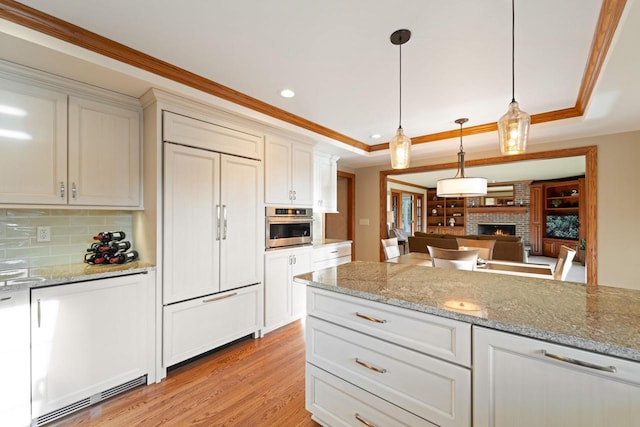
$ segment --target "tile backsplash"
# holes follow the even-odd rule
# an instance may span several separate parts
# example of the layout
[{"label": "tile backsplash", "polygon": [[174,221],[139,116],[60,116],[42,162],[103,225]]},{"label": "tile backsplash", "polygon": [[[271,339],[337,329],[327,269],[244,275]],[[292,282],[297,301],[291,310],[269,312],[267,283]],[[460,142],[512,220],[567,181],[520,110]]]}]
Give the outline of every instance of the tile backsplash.
[{"label": "tile backsplash", "polygon": [[[135,249],[132,239],[132,211],[39,209],[0,209],[0,264],[4,261],[25,260],[28,267],[36,267],[82,263],[87,249],[93,242],[93,236],[102,231],[124,231]],[[49,226],[51,231],[50,242],[37,242],[37,226]]]}]

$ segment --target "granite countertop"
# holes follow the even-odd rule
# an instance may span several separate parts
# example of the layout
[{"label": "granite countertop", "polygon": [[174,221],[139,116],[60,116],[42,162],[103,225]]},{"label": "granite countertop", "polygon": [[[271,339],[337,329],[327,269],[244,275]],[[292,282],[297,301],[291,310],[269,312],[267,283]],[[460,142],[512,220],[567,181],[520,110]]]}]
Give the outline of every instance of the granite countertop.
[{"label": "granite countertop", "polygon": [[33,268],[27,269],[17,269],[12,272],[14,277],[7,276],[0,283],[0,292],[4,290],[14,290],[55,285],[127,275],[132,274],[144,273],[154,270],[155,266],[152,264],[139,261],[130,262],[130,263],[110,265],[92,265],[84,263]]},{"label": "granite countertop", "polygon": [[407,264],[358,261],[297,276],[295,280],[311,286],[453,319],[473,324],[626,359],[640,361],[640,291],[602,286],[587,286],[583,284],[550,280],[426,267]]}]

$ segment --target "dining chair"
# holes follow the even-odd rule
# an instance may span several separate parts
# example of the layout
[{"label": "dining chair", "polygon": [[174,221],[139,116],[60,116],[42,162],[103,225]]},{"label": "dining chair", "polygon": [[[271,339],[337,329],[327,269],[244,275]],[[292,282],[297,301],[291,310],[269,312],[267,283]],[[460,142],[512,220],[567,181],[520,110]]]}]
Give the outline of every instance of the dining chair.
[{"label": "dining chair", "polygon": [[394,238],[381,239],[386,261],[392,258],[400,257],[400,252],[398,244],[398,237],[392,237]]},{"label": "dining chair", "polygon": [[427,248],[431,257],[433,267],[447,268],[461,270],[475,270],[480,249],[468,249],[464,250],[446,249],[431,246],[427,246]]},{"label": "dining chair", "polygon": [[496,240],[480,240],[476,239],[456,238],[458,249],[479,249],[478,257],[484,260],[492,260],[493,252]]},{"label": "dining chair", "polygon": [[556,280],[565,280],[572,265],[572,261],[576,254],[576,250],[570,248],[562,244],[560,250],[553,274],[553,278]]}]

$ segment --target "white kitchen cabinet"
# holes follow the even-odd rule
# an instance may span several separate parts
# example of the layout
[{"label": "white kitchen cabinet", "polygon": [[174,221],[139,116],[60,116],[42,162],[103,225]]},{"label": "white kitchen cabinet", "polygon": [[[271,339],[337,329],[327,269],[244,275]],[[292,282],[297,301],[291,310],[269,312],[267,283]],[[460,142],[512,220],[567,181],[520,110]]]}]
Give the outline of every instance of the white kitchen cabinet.
[{"label": "white kitchen cabinet", "polygon": [[[0,204],[75,206],[141,208],[141,203],[141,110],[134,99],[110,94],[110,99],[103,99],[93,93],[85,97],[78,95],[82,89],[71,89],[61,80],[59,89],[49,83],[5,74],[0,79],[0,98],[10,113],[0,115],[0,128],[10,130],[0,138]],[[0,71],[6,66],[0,63]]]},{"label": "white kitchen cabinet", "polygon": [[168,304],[262,282],[263,277],[262,258],[264,244],[261,177],[262,169],[259,161],[173,144],[165,143],[164,212],[164,258],[163,303]]},{"label": "white kitchen cabinet", "polygon": [[69,100],[69,125],[68,138],[69,142],[68,179],[68,201],[70,205],[138,207],[141,202],[141,170],[140,166],[141,144],[140,126],[141,116],[139,109],[130,109],[93,100],[72,96]]},{"label": "white kitchen cabinet", "polygon": [[66,186],[67,180],[67,95],[61,92],[0,78],[0,99],[10,112],[6,114],[0,114],[0,128],[8,130],[8,134],[0,136],[0,203],[31,204],[67,204],[66,196],[61,198],[60,188]]},{"label": "white kitchen cabinet", "polygon": [[30,373],[30,323],[29,290],[25,288],[20,290],[0,290],[0,413],[0,426],[29,426],[31,421],[30,410],[31,396],[29,379]]},{"label": "white kitchen cabinet", "polygon": [[593,427],[599,426],[622,427],[636,425],[640,419],[640,364],[638,363],[524,337],[478,327],[473,327],[474,352],[473,361],[474,426],[513,426],[517,419],[518,426],[570,426]]},{"label": "white kitchen cabinet", "polygon": [[110,393],[112,388],[134,383],[146,383],[145,376],[153,371],[153,312],[151,305],[153,298],[153,273],[132,275],[42,288],[32,288],[31,294],[31,367],[32,418],[41,421],[65,415],[104,398],[104,391]]},{"label": "white kitchen cabinet", "polygon": [[247,335],[252,334],[257,334],[262,324],[262,288],[259,284],[166,306],[164,310],[163,331],[164,340],[163,353],[163,363],[167,367],[215,348]]},{"label": "white kitchen cabinet", "polygon": [[313,147],[309,144],[282,138],[268,137],[266,141],[265,156],[265,201],[266,205],[283,206],[297,206],[312,207],[313,203],[314,175],[313,176],[314,162]]},{"label": "white kitchen cabinet", "polygon": [[313,208],[317,212],[337,213],[337,163],[338,157],[319,152],[314,152],[314,204]]},{"label": "white kitchen cabinet", "polygon": [[293,282],[293,276],[306,273],[312,270],[312,261],[313,251],[311,246],[302,248],[273,250],[266,253],[265,258],[265,279],[264,283],[265,301],[265,333],[273,330],[302,317],[306,311],[306,285]]},{"label": "white kitchen cabinet", "polygon": [[[306,407],[321,424],[333,425],[334,417],[348,420],[345,425],[356,425],[354,408],[345,408],[334,402],[330,408],[319,395],[315,367],[335,377],[331,381],[348,396],[343,399],[362,399],[366,407],[358,407],[358,415],[374,425],[389,425],[382,416],[397,417],[406,420],[417,417],[423,420],[416,425],[471,426],[471,326],[465,323],[338,293],[310,287],[308,291],[308,315],[305,327],[307,374]],[[367,393],[363,396],[349,392],[348,383]],[[379,398],[395,406],[389,410],[375,403]]]},{"label": "white kitchen cabinet", "polygon": [[314,245],[313,256],[313,271],[336,266],[350,262],[351,262],[351,247],[352,249],[351,241],[343,241],[345,242],[332,243],[320,245]]}]

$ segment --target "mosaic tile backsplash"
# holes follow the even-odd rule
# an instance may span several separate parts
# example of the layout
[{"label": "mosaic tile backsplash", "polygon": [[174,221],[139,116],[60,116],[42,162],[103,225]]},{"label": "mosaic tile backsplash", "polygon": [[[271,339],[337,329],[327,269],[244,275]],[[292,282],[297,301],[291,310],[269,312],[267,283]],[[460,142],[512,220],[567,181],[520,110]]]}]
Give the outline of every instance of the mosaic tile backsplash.
[{"label": "mosaic tile backsplash", "polygon": [[[85,252],[93,241],[93,236],[102,231],[124,231],[135,249],[134,243],[132,239],[132,211],[91,210],[24,209],[0,209],[0,271],[4,264],[19,260],[23,260],[28,268],[57,265],[63,265],[83,262]],[[49,242],[37,242],[37,226],[50,226],[51,233]]]}]

